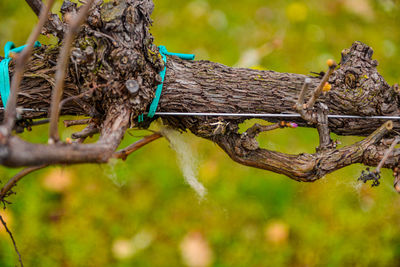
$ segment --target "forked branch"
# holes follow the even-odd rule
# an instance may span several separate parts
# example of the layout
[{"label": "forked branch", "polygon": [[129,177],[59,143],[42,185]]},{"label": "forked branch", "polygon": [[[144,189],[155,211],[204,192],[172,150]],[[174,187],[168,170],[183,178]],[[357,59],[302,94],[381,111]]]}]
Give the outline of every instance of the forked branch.
[{"label": "forked branch", "polygon": [[[191,116],[185,117],[163,117],[164,124],[179,130],[189,130],[196,135],[216,142],[233,158],[240,163],[281,173],[298,180],[313,181],[332,171],[357,162],[377,166],[382,159],[388,146],[377,143],[389,129],[384,127],[374,131],[383,124],[381,120],[361,120],[327,119],[327,113],[341,115],[376,116],[399,115],[400,98],[397,87],[390,87],[376,69],[377,63],[372,57],[372,49],[363,43],[355,42],[350,49],[343,51],[339,69],[332,60],[328,63],[329,68],[323,78],[295,74],[233,68],[207,61],[187,61],[168,55],[167,71],[158,108],[158,112],[215,113],[229,113],[234,115],[220,118]],[[82,28],[78,22],[86,17],[91,1],[87,1],[85,6],[70,5],[64,8],[63,21],[69,24],[69,32],[62,41],[63,51],[49,47],[42,48],[27,66],[29,71],[22,82],[22,92],[19,96],[19,105],[34,110],[40,105],[40,112],[23,113],[23,119],[27,120],[46,117],[55,75],[56,83],[51,104],[50,142],[53,146],[30,144],[16,137],[0,136],[2,164],[8,166],[35,166],[43,164],[106,162],[109,157],[123,158],[143,144],[150,142],[152,138],[146,138],[119,152],[114,153],[127,127],[137,125],[139,115],[146,111],[154,98],[154,91],[160,80],[159,74],[164,68],[164,63],[149,31],[151,22],[150,15],[154,7],[151,0],[137,1],[108,1],[94,5]],[[255,125],[244,134],[239,134],[239,128],[244,119],[233,114],[250,113],[293,113],[293,106],[302,116],[293,120],[298,126],[317,128],[320,136],[320,144],[315,154],[290,155],[261,149],[255,138],[261,132],[282,127],[277,124],[270,126]],[[73,124],[92,124],[82,132],[75,135],[79,141],[100,129],[101,137],[98,143],[85,145],[73,143],[70,139],[67,144],[60,143],[57,125],[60,113],[67,115],[82,115],[90,119],[82,121],[66,122],[67,126]],[[340,135],[372,135],[359,144],[336,149],[329,135],[331,131]],[[384,167],[397,167],[398,150],[394,150],[384,162]],[[140,126],[147,129],[154,118],[145,120]],[[123,122],[117,123],[117,118],[126,113],[130,115]],[[53,62],[59,57],[56,76]],[[63,96],[66,100],[61,111],[59,103]],[[110,125],[107,121],[115,123],[118,127],[111,131]],[[74,42],[73,34],[79,29],[78,40]],[[335,89],[327,94],[321,93],[329,89],[331,85]],[[274,123],[278,122],[277,117],[265,120]],[[86,94],[88,87],[93,89],[92,94]],[[73,52],[71,65],[69,52],[72,48]],[[400,129],[400,124],[395,124],[396,131]],[[76,10],[79,16],[72,17]],[[113,142],[109,136],[116,136]],[[313,92],[306,92],[311,87]]]},{"label": "forked branch", "polygon": [[317,147],[317,151],[320,151],[335,147],[335,143],[333,143],[330,137],[330,131],[328,123],[328,113],[329,113],[327,105],[320,103],[314,108],[316,101],[321,95],[323,91],[326,92],[330,91],[331,86],[328,82],[335,69],[338,65],[332,60],[328,60],[327,64],[328,64],[329,69],[324,75],[318,86],[315,89],[306,105],[304,103],[304,99],[310,84],[310,78],[306,78],[305,80],[297,101],[294,107],[296,111],[300,114],[302,118],[310,124],[315,125],[318,131],[319,135],[319,146]]},{"label": "forked branch", "polygon": [[[15,136],[9,137],[7,145],[1,147],[4,153],[0,159],[2,165],[10,167],[37,166],[45,164],[51,165],[54,164],[67,164],[90,163],[106,163],[116,150],[122,139],[130,123],[130,112],[126,107],[120,106],[118,110],[109,111],[105,121],[103,123],[100,137],[98,142],[94,144],[81,144],[75,143],[69,144],[61,143],[50,145],[33,144],[22,140]],[[5,137],[0,135],[0,140]]]},{"label": "forked branch", "polygon": [[[240,134],[234,133],[219,137],[216,142],[233,160],[241,164],[271,171],[285,175],[297,181],[312,182],[334,171],[355,163],[371,163],[378,164],[382,157],[379,153],[372,155],[366,152],[372,149],[376,149],[383,137],[389,133],[393,127],[393,123],[389,121],[384,124],[368,137],[357,143],[338,149],[334,149],[326,150],[312,154],[303,153],[298,155],[292,155],[259,148],[253,150],[249,150],[246,145],[243,145],[243,140]],[[386,161],[384,167],[393,168],[393,159],[390,161]]]}]

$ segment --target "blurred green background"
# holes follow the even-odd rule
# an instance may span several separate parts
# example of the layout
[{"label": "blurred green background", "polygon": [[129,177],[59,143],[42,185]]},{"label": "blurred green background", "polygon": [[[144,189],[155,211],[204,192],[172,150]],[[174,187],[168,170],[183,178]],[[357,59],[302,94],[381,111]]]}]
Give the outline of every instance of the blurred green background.
[{"label": "blurred green background", "polygon": [[[175,154],[166,140],[159,140],[134,154],[125,162],[112,162],[107,165],[83,165],[71,167],[54,167],[29,175],[16,189],[17,195],[11,197],[12,205],[0,213],[7,221],[15,236],[26,266],[400,266],[400,197],[392,188],[393,179],[389,171],[384,171],[381,185],[375,189],[356,181],[363,167],[359,165],[348,167],[311,184],[304,184],[292,181],[285,176],[237,165],[214,144],[187,134],[183,136],[194,152],[193,159],[198,165],[198,177],[208,190],[206,198],[202,201],[185,182]],[[201,0],[189,1],[155,0],[154,23],[152,30],[157,44],[166,45],[171,52],[196,53],[198,59],[206,59],[233,66],[252,67],[287,72],[306,73],[324,70],[327,58],[340,59],[340,50],[350,47],[353,41],[359,40],[371,45],[375,52],[374,56],[380,63],[379,70],[390,84],[398,82],[400,54],[399,47],[399,2],[390,0],[271,1]],[[0,0],[0,46],[12,39],[17,45],[24,44],[36,19],[24,1]],[[272,131],[259,138],[264,147],[291,153],[312,152],[318,143],[316,131],[312,129]],[[8,236],[0,229],[0,266],[13,266],[18,262]],[[21,135],[34,142],[47,142],[47,127],[38,127],[31,133]],[[128,145],[148,133],[131,131],[126,137],[122,146]],[[17,171],[0,167],[0,173],[3,183]],[[358,137],[336,137],[344,144],[358,141]],[[68,137],[76,129],[63,129],[63,138]]]}]

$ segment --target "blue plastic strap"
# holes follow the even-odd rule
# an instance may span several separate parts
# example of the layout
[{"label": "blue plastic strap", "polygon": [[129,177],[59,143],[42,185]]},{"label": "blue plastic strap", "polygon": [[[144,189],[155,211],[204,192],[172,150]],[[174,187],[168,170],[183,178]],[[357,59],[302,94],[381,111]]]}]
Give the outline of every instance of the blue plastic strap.
[{"label": "blue plastic strap", "polygon": [[138,116],[138,122],[141,123],[144,121],[144,114],[142,114]]},{"label": "blue plastic strap", "polygon": [[[7,42],[4,48],[5,56],[5,57],[0,63],[0,93],[3,105],[6,107],[10,92],[10,87],[9,66],[10,61],[11,63],[12,58],[10,57],[10,53],[18,53],[22,52],[24,48],[28,45],[21,46],[16,48],[13,42]],[[41,46],[40,42],[36,41],[34,45],[35,48],[40,47],[42,47]]]},{"label": "blue plastic strap", "polygon": [[[193,60],[195,59],[195,55],[191,54],[185,54],[168,52],[168,51],[165,46],[159,46],[159,51],[161,55],[164,62],[165,67],[164,68],[160,73],[161,78],[161,82],[157,87],[156,91],[155,96],[150,106],[149,111],[147,115],[148,118],[153,118],[156,112],[158,106],[162,91],[166,73],[167,67],[167,55],[172,56],[176,56],[184,60]],[[143,115],[142,115],[138,117],[139,122],[143,122]]]}]

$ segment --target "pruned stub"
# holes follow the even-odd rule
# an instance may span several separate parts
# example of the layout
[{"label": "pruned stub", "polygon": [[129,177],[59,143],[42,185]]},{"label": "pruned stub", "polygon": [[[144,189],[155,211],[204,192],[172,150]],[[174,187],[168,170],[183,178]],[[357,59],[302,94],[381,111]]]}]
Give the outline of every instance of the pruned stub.
[{"label": "pruned stub", "polygon": [[[101,96],[96,98],[97,103],[91,103],[97,110],[96,114],[105,114],[111,106],[128,105],[132,113],[132,120],[145,111],[154,96],[155,89],[158,83],[157,78],[158,74],[162,69],[164,64],[159,54],[158,49],[153,43],[153,38],[149,31],[151,21],[150,16],[154,7],[152,1],[145,0],[139,1],[128,1],[116,0],[104,3],[100,0],[94,5],[87,20],[76,39],[71,55],[72,66],[70,70],[76,80],[76,84],[80,85],[81,91],[85,91],[88,86],[94,84],[97,89],[96,94]],[[140,88],[134,93],[126,87],[127,81],[134,81]],[[62,16],[65,24],[68,20],[68,14],[76,13],[76,10],[70,10]]]},{"label": "pruned stub", "polygon": [[[334,88],[329,96],[331,103],[337,103],[340,108],[340,112],[348,114],[369,116],[378,114],[383,115],[398,114],[397,97],[397,93],[385,81],[381,75],[377,71],[378,62],[372,59],[373,51],[369,46],[360,42],[355,42],[350,49],[346,49],[342,51],[342,56],[339,68],[334,73],[330,79],[330,81]],[[339,110],[335,110],[335,106],[331,106],[331,113],[339,112]]]}]

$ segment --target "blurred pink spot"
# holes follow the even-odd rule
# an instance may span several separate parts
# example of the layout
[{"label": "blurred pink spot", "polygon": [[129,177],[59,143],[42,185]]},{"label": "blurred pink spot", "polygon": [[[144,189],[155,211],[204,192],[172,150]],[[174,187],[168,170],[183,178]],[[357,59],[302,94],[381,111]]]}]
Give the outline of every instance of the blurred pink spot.
[{"label": "blurred pink spot", "polygon": [[187,266],[192,267],[202,267],[211,266],[213,259],[213,252],[204,236],[200,232],[194,231],[196,232],[191,232],[186,235],[181,242],[180,247],[183,261]]},{"label": "blurred pink spot", "polygon": [[281,245],[287,243],[287,242],[289,238],[289,234],[290,230],[289,231],[289,226],[286,222],[282,221],[270,221],[265,227],[264,233],[267,241],[270,243],[277,245]]}]

